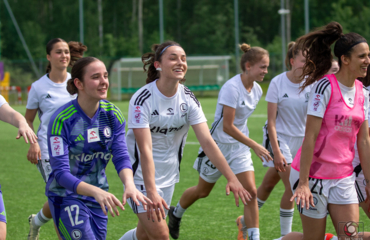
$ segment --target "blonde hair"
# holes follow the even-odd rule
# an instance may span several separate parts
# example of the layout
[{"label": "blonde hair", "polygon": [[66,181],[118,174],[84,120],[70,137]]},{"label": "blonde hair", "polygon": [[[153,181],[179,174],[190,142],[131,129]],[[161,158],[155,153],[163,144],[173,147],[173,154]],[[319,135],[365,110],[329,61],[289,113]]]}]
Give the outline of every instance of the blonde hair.
[{"label": "blonde hair", "polygon": [[241,58],[240,62],[240,66],[243,72],[247,71],[246,70],[245,65],[248,61],[251,65],[253,65],[261,60],[264,56],[269,55],[268,51],[260,47],[252,47],[248,44],[244,43],[240,45],[239,45],[241,50],[244,52],[244,53]]}]

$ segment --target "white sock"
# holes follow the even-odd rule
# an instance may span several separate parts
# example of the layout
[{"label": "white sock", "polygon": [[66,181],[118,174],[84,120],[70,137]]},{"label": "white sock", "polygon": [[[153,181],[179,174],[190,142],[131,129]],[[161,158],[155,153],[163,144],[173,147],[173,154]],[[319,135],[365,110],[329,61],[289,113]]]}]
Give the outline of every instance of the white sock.
[{"label": "white sock", "polygon": [[173,215],[178,218],[182,218],[183,214],[185,213],[186,209],[182,208],[180,204],[180,201],[179,201],[176,206],[173,212]]},{"label": "white sock", "polygon": [[260,240],[260,235],[259,228],[249,228],[247,229],[248,233],[248,236],[249,240]]},{"label": "white sock", "polygon": [[258,207],[259,209],[262,208],[262,207],[266,201],[263,201],[258,198],[257,197]]},{"label": "white sock", "polygon": [[136,234],[136,229],[138,228],[133,228],[135,229],[130,230],[123,235],[119,240],[138,240]]},{"label": "white sock", "polygon": [[40,227],[46,223],[53,218],[47,218],[43,213],[43,209],[41,209],[37,214],[35,218],[34,219],[34,224],[39,227]]},{"label": "white sock", "polygon": [[286,235],[292,231],[292,224],[294,211],[294,207],[293,209],[284,209],[280,208],[280,220],[281,232],[281,236],[285,236]]}]

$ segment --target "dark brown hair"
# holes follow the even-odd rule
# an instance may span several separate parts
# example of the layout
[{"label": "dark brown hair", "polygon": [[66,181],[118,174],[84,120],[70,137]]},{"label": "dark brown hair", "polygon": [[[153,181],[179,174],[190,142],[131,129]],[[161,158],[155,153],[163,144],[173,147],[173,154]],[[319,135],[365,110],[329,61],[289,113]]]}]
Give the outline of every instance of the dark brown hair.
[{"label": "dark brown hair", "polygon": [[71,80],[70,78],[67,82],[67,91],[72,95],[78,93],[78,89],[75,85],[74,83],[74,79],[78,79],[82,82],[84,81],[83,77],[86,71],[86,67],[91,64],[91,63],[96,61],[100,61],[100,60],[94,57],[85,57],[78,59],[74,64],[71,71]]},{"label": "dark brown hair", "polygon": [[[75,62],[80,58],[83,57],[83,53],[87,50],[87,47],[81,43],[80,42],[70,41],[68,43],[70,54],[70,59],[69,66],[72,67]],[[60,38],[54,38],[47,43],[46,48],[46,52],[49,56],[55,44],[59,42],[65,42],[66,44],[66,41]],[[47,66],[46,73],[50,73],[51,69],[51,66],[50,61]]]},{"label": "dark brown hair", "polygon": [[301,49],[299,49],[298,45],[293,41],[288,44],[288,49],[287,54],[285,60],[285,64],[287,69],[291,70],[292,68],[292,66],[290,60],[291,59],[293,58],[294,59],[299,53]]},{"label": "dark brown hair", "polygon": [[367,75],[364,77],[358,78],[358,80],[360,80],[363,84],[366,88],[367,87],[370,86],[370,67],[368,67],[367,70]]},{"label": "dark brown hair", "polygon": [[[146,83],[148,83],[152,82],[160,77],[160,73],[156,69],[153,62],[157,61],[161,62],[162,57],[167,48],[171,46],[177,46],[182,47],[177,43],[173,41],[167,41],[161,44],[156,44],[152,45],[152,50],[153,52],[146,53],[142,55],[142,59],[144,72],[147,72],[147,76]],[[184,78],[181,82],[182,82],[186,81],[185,80]],[[148,69],[145,68],[148,66]]]},{"label": "dark brown hair", "polygon": [[240,48],[244,53],[241,58],[240,62],[240,66],[243,72],[247,71],[246,70],[245,65],[248,61],[251,65],[253,65],[261,60],[263,57],[264,56],[269,54],[268,51],[260,47],[252,47],[248,44],[244,43],[240,45]]},{"label": "dark brown hair", "polygon": [[302,79],[306,76],[308,77],[300,89],[302,89],[318,80],[326,74],[331,67],[332,59],[331,49],[330,46],[336,41],[334,48],[334,54],[338,59],[338,64],[341,68],[341,57],[342,55],[350,57],[353,47],[359,43],[367,41],[361,35],[354,33],[342,34],[342,26],[336,22],[331,22],[323,28],[304,35],[297,40],[297,43],[302,50],[302,54],[306,57],[306,62],[303,68]]}]

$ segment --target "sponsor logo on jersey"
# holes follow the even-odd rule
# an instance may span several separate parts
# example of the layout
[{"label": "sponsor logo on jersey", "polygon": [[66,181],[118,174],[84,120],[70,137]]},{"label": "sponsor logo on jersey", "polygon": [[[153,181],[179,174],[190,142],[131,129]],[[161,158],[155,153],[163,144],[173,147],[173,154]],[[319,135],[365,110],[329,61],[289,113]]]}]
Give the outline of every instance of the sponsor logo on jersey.
[{"label": "sponsor logo on jersey", "polygon": [[63,139],[61,137],[55,136],[54,137],[50,137],[50,139],[52,154],[54,156],[59,156],[64,154]]},{"label": "sponsor logo on jersey", "polygon": [[0,214],[1,215],[6,216],[5,210],[4,212],[3,210]]},{"label": "sponsor logo on jersey", "polygon": [[105,161],[109,161],[112,155],[110,154],[112,153],[106,153],[106,154],[103,152],[95,152],[97,153],[89,154],[85,154],[85,153],[74,155],[75,154],[71,154],[71,160],[76,160],[82,162],[87,162],[92,160],[96,158],[99,159],[104,159]]},{"label": "sponsor logo on jersey", "polygon": [[141,111],[140,106],[136,106],[134,110],[134,115],[135,121],[136,123],[140,123],[141,121],[140,122],[141,118]]},{"label": "sponsor logo on jersey", "polygon": [[154,111],[153,112],[151,115],[153,116],[154,115],[159,115],[158,111],[156,110]]},{"label": "sponsor logo on jersey", "polygon": [[180,106],[181,113],[182,112],[187,112],[188,110],[188,105],[186,103],[182,103]]},{"label": "sponsor logo on jersey", "polygon": [[111,128],[108,126],[106,126],[103,131],[104,136],[108,138],[110,138],[112,134]]},{"label": "sponsor logo on jersey", "polygon": [[76,240],[80,240],[82,237],[82,232],[78,229],[74,229],[71,233],[73,239]]},{"label": "sponsor logo on jersey", "polygon": [[88,143],[100,141],[99,130],[98,128],[91,128],[93,129],[88,129],[88,133],[87,135],[88,139]]},{"label": "sponsor logo on jersey", "polygon": [[156,126],[150,128],[152,129],[150,129],[152,133],[161,133],[166,135],[169,131],[169,133],[172,132],[178,131],[182,129],[184,125],[181,126],[177,128],[176,127],[164,128],[160,128],[158,125],[158,127]]},{"label": "sponsor logo on jersey", "polygon": [[74,141],[76,142],[79,141],[84,141],[85,140],[83,136],[81,135],[83,134],[79,134],[79,137],[78,135]]},{"label": "sponsor logo on jersey", "polygon": [[288,93],[285,93],[282,98],[289,98],[287,94]]},{"label": "sponsor logo on jersey", "polygon": [[50,94],[49,94],[45,97],[47,98],[51,98]]},{"label": "sponsor logo on jersey", "polygon": [[356,128],[359,128],[360,126],[360,122],[355,120],[355,121],[352,120],[352,116],[342,115],[343,116],[337,115],[335,117],[335,125],[334,129],[337,131],[346,132],[352,132],[352,123],[354,124]]},{"label": "sponsor logo on jersey", "polygon": [[168,110],[167,115],[174,115],[173,110],[173,108],[168,108],[167,110],[167,112]]},{"label": "sponsor logo on jersey", "polygon": [[316,94],[314,100],[312,104],[312,109],[315,111],[319,111],[320,106],[321,104],[320,102],[321,96],[320,94]]}]

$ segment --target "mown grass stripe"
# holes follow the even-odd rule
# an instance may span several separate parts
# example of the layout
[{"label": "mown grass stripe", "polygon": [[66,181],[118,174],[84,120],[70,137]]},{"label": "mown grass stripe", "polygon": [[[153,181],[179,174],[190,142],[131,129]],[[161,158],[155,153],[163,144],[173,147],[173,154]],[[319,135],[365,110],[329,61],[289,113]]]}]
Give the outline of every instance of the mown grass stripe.
[{"label": "mown grass stripe", "polygon": [[58,114],[56,118],[54,120],[52,128],[52,134],[54,134],[53,131],[54,133],[55,125],[59,117],[66,111],[68,111],[71,107],[75,107],[72,105],[71,106],[67,108]]}]

